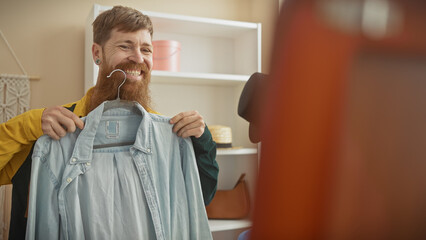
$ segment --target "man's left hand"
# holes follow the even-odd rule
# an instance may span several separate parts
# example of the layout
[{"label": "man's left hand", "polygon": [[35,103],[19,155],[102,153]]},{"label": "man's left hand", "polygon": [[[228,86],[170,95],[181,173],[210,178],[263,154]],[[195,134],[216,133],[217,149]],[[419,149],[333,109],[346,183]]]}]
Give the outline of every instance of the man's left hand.
[{"label": "man's left hand", "polygon": [[203,118],[197,111],[189,111],[185,112],[182,112],[176,115],[172,118],[171,117],[170,123],[174,125],[172,130],[180,137],[186,138],[187,137],[193,136],[197,138],[198,138],[204,133],[205,125]]}]

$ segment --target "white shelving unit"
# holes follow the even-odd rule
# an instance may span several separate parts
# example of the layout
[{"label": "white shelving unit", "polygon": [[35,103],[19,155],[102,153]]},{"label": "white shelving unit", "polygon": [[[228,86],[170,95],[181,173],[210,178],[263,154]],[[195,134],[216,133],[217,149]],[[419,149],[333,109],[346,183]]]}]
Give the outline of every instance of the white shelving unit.
[{"label": "white shelving unit", "polygon": [[[245,83],[253,73],[261,71],[261,25],[257,23],[234,21],[152,12],[139,9],[150,17],[154,26],[153,40],[178,40],[181,44],[180,72],[152,71],[151,90],[155,110],[165,115],[172,116],[182,111],[193,110],[199,111],[208,125],[219,124],[231,127],[233,136],[233,149],[219,149],[217,153],[217,160],[220,166],[218,189],[228,189],[233,187],[241,174],[246,172],[246,178],[250,193],[253,194],[258,165],[256,145],[250,143],[248,137],[248,123],[237,115],[238,100]],[[103,6],[95,4],[87,19],[85,45],[85,91],[96,84],[98,68],[93,62],[91,54],[92,36],[92,21],[103,11],[112,8],[111,6]],[[224,232],[248,228],[252,225],[248,219],[241,220],[209,220],[214,238],[217,231],[221,233],[221,239],[229,239],[223,235]]]},{"label": "white shelving unit", "polygon": [[[153,82],[157,81],[163,83],[168,83],[170,78],[177,78],[187,83],[196,84],[203,84],[201,79],[210,84],[228,85],[230,81],[239,83],[247,81],[250,75],[257,71],[261,71],[261,27],[260,23],[254,23],[216,19],[143,11],[143,13],[149,15],[154,25],[154,33],[153,40],[168,39],[178,40],[181,44],[181,72],[171,72],[153,71]],[[85,64],[85,92],[96,83],[98,68],[93,62],[90,49],[93,41],[91,24],[98,14],[113,7],[110,6],[103,6],[95,4],[87,19],[85,45],[86,49]]]}]

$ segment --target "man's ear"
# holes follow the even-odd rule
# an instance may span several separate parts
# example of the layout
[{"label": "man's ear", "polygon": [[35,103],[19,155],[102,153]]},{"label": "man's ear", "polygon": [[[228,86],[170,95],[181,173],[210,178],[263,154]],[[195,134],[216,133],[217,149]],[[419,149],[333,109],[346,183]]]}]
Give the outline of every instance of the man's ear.
[{"label": "man's ear", "polygon": [[[102,48],[99,44],[95,43],[93,43],[92,48],[92,54],[93,60],[96,64],[97,60],[99,61],[102,61],[103,58],[102,53]],[[98,63],[97,65],[99,65]]]}]

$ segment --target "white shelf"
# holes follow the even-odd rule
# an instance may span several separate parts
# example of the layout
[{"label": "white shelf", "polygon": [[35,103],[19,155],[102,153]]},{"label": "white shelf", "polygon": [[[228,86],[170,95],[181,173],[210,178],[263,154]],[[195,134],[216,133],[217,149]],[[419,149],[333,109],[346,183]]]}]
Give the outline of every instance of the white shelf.
[{"label": "white shelf", "polygon": [[242,220],[209,220],[209,223],[211,232],[223,231],[239,229],[247,228],[251,227],[252,224],[250,220],[244,219]]},{"label": "white shelf", "polygon": [[155,83],[178,84],[206,85],[224,86],[231,85],[236,85],[247,82],[250,76],[250,75],[225,74],[209,73],[203,73],[181,72],[174,72],[153,70],[151,76],[152,74],[152,82]]},{"label": "white shelf", "polygon": [[[257,30],[261,25],[258,23],[246,22],[229,20],[210,18],[175,14],[154,12],[150,11],[141,10],[141,12],[149,16],[156,30],[154,32],[158,32],[158,28],[162,32],[196,35],[232,38],[234,38],[249,31]],[[112,8],[112,6],[104,6],[96,4],[95,3],[94,8],[95,13],[99,14],[100,12],[108,10]]]},{"label": "white shelf", "polygon": [[150,17],[154,26],[164,32],[184,34],[220,37],[224,37],[228,38],[232,37],[236,37],[249,31],[256,30],[259,28],[260,24],[256,23],[236,21],[190,16],[181,15],[165,13],[161,13],[148,11],[141,11]]},{"label": "white shelf", "polygon": [[228,149],[219,149],[218,147],[217,151],[217,155],[246,155],[257,154],[257,149],[255,148],[246,148]]}]

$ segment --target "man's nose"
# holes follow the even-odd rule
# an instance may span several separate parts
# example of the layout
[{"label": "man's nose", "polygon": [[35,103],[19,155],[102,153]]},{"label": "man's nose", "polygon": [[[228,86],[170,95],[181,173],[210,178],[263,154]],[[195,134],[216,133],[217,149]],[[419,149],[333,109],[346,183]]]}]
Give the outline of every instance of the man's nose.
[{"label": "man's nose", "polygon": [[135,49],[132,53],[130,57],[129,55],[129,60],[130,60],[136,63],[142,63],[144,62],[144,58],[142,53],[137,49]]}]

